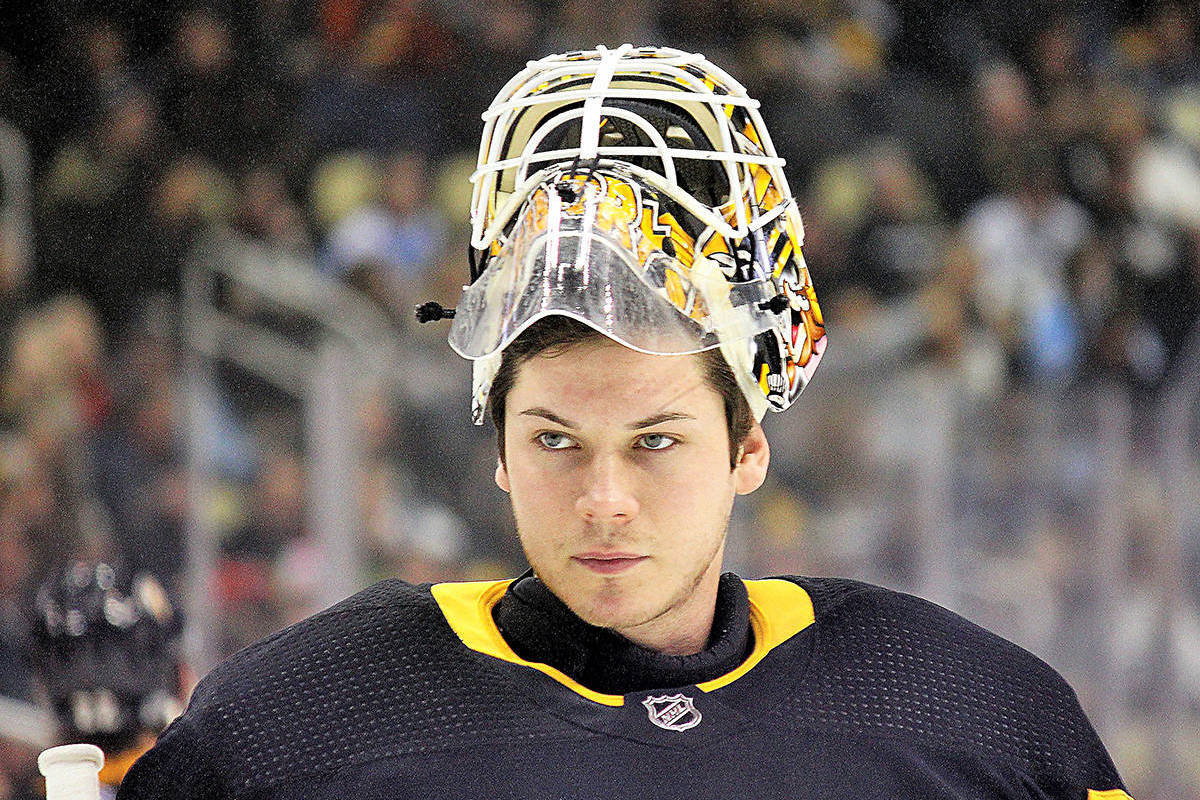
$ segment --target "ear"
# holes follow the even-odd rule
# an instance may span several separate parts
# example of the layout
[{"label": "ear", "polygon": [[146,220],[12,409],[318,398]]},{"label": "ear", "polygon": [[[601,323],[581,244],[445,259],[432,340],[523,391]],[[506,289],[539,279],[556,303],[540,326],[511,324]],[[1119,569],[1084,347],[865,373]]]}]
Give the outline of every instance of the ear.
[{"label": "ear", "polygon": [[770,455],[769,445],[761,425],[755,422],[740,449],[739,457],[734,468],[734,486],[737,494],[749,494],[761,486],[765,479],[769,465]]},{"label": "ear", "polygon": [[498,487],[507,493],[511,493],[511,488],[505,464],[502,460],[498,458],[494,479]]}]

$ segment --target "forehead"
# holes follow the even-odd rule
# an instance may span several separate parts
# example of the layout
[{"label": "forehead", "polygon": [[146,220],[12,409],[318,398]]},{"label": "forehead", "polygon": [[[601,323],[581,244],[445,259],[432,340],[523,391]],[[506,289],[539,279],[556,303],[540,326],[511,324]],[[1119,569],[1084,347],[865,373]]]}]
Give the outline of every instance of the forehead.
[{"label": "forehead", "polygon": [[650,355],[633,350],[603,337],[564,349],[536,355],[519,366],[508,402],[508,414],[518,414],[530,407],[543,407],[565,418],[599,422],[628,422],[664,412],[682,412],[701,419],[711,415],[723,423],[723,401],[706,379],[703,359],[699,354],[677,355]]}]

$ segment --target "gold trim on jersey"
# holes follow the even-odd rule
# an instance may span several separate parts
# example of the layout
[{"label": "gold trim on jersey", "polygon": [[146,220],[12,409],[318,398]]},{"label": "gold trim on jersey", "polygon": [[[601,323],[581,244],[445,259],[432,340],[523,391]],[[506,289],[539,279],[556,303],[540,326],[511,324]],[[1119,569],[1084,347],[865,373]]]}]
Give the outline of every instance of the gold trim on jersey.
[{"label": "gold trim on jersey", "polygon": [[106,755],[106,760],[99,772],[98,779],[102,785],[113,787],[119,786],[127,773],[137,759],[151,748],[155,741],[155,737],[151,735],[143,735],[135,745],[115,755]]},{"label": "gold trim on jersey", "polygon": [[492,610],[513,581],[509,580],[436,584],[430,589],[451,627],[467,647],[478,652],[512,663],[529,667],[542,672],[589,700],[609,706],[622,706],[624,700],[623,696],[600,693],[587,688],[556,668],[543,663],[525,660],[516,654],[504,639],[492,617]]},{"label": "gold trim on jersey", "polygon": [[808,593],[797,584],[782,579],[744,580],[750,600],[750,622],[755,642],[753,651],[740,666],[727,674],[696,685],[703,691],[710,692],[727,685],[741,677],[756,665],[774,648],[790,639],[815,621],[813,606]]},{"label": "gold trim on jersey", "polygon": [[[432,594],[453,631],[468,648],[504,661],[538,670],[580,695],[596,703],[617,707],[624,705],[624,696],[595,692],[554,667],[520,658],[504,639],[493,619],[492,611],[513,581],[511,580],[443,583],[431,587]],[[812,624],[815,619],[811,600],[803,588],[789,581],[778,579],[744,581],[750,601],[750,622],[754,640],[754,649],[741,665],[727,674],[697,685],[702,691],[711,692],[730,684],[747,673],[772,650]],[[1114,800],[1103,796],[1099,800]]]},{"label": "gold trim on jersey", "polygon": [[1131,796],[1124,791],[1119,789],[1115,789],[1102,791],[1090,789],[1088,791],[1087,800],[1134,800]]}]

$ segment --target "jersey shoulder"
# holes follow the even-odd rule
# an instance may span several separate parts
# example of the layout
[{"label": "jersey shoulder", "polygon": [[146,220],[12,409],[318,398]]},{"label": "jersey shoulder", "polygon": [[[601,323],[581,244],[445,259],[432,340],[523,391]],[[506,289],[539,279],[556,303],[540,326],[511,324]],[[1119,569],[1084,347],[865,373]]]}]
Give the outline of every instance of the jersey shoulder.
[{"label": "jersey shoulder", "polygon": [[202,707],[222,702],[230,696],[244,698],[284,682],[295,680],[292,676],[301,665],[308,676],[330,678],[353,672],[372,659],[394,657],[415,646],[430,654],[449,642],[449,636],[439,637],[439,616],[426,587],[414,586],[398,580],[387,580],[376,584],[316,614],[278,631],[244,648],[216,666],[198,685],[193,695],[192,706]]},{"label": "jersey shoulder", "polygon": [[915,745],[969,752],[984,760],[1000,760],[1014,765],[1046,787],[1119,787],[1117,772],[1070,686],[1052,667],[1026,650],[943,607],[912,595],[846,579],[789,577],[807,591],[813,603],[815,641],[804,687],[793,700],[803,718],[859,735],[902,737]]},{"label": "jersey shoulder", "polygon": [[196,687],[186,712],[160,738],[156,747],[133,768],[121,799],[161,795],[155,786],[187,785],[186,797],[206,797],[204,786],[213,786],[213,797],[244,793],[250,785],[261,785],[374,759],[471,746],[482,735],[553,735],[513,683],[495,677],[493,660],[468,651],[450,628],[426,585],[415,586],[391,579],[371,587],[334,606],[242,650],[212,670]]}]

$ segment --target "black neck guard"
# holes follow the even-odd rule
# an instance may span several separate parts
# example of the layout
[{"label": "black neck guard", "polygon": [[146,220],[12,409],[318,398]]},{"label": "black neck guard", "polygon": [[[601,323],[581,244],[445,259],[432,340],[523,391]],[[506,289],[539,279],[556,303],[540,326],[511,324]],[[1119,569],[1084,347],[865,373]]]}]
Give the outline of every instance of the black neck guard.
[{"label": "black neck guard", "polygon": [[579,618],[537,578],[528,573],[514,582],[493,610],[493,617],[506,641],[521,658],[551,665],[590,689],[607,694],[623,694],[636,691],[686,686],[713,679],[734,670],[748,655],[754,644],[749,625],[749,603],[744,583],[731,572],[721,575],[712,630],[706,650],[690,656],[671,656],[637,645],[611,630],[590,625]]}]

